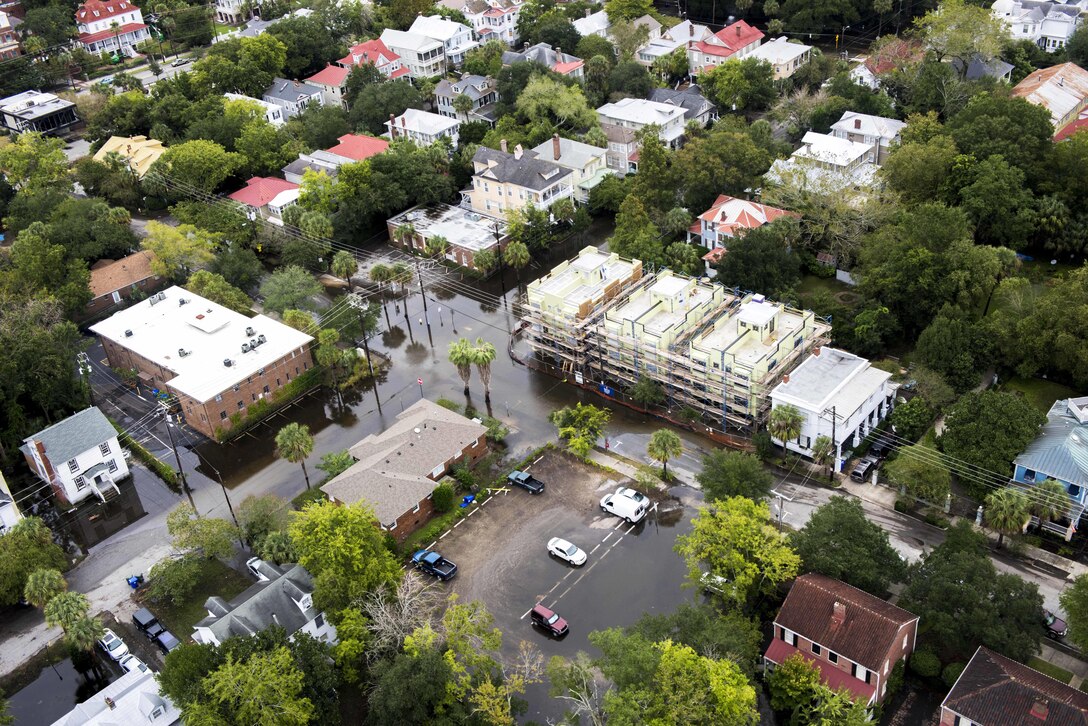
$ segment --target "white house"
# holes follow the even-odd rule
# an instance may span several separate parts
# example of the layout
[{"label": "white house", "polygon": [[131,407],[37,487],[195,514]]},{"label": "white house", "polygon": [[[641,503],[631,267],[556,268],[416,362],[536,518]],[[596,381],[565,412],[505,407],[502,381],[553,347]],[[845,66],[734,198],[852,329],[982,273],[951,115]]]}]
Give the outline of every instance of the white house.
[{"label": "white house", "polygon": [[408,77],[415,80],[444,75],[446,71],[446,64],[444,46],[442,42],[418,33],[387,29],[382,32],[380,40],[390,51],[398,56],[402,67],[407,69]]},{"label": "white house", "polygon": [[458,147],[460,121],[442,115],[410,108],[398,117],[391,117],[385,124],[387,131],[386,136],[392,140],[403,138],[411,139],[420,145],[427,146],[444,137],[449,138],[454,148]]},{"label": "white house", "polygon": [[264,91],[263,100],[268,103],[278,106],[283,109],[285,118],[291,118],[301,113],[311,103],[320,106],[325,104],[325,96],[323,88],[306,82],[292,81],[282,78],[275,78],[271,86]]},{"label": "white house", "polygon": [[610,22],[606,11],[602,9],[596,12],[586,9],[584,18],[575,19],[572,23],[576,31],[583,37],[594,35],[607,38],[609,33]]},{"label": "white house", "polygon": [[793,152],[789,159],[775,161],[765,176],[765,180],[771,183],[783,183],[788,179],[799,181],[811,189],[820,189],[824,191],[843,190],[850,188],[864,189],[874,183],[877,169],[875,151],[873,145],[809,131],[802,137],[802,146]]},{"label": "white house", "polygon": [[263,109],[265,120],[269,123],[275,126],[283,125],[286,121],[284,109],[280,106],[261,99],[254,98],[240,94],[232,93],[223,93],[224,98],[229,101],[244,101],[255,104]]},{"label": "white house", "polygon": [[174,726],[181,723],[181,713],[169,698],[160,692],[156,674],[150,670],[136,669],[125,674],[86,700],[78,704],[64,716],[53,722],[51,726],[113,726],[122,724],[126,726]]},{"label": "white house", "polygon": [[894,119],[848,111],[831,127],[832,135],[837,138],[867,144],[873,147],[872,161],[879,166],[884,163],[893,145],[899,142],[901,133],[907,123]]},{"label": "white house", "polygon": [[273,625],[283,627],[291,638],[301,631],[320,641],[334,646],[337,642],[336,629],[313,604],[313,581],[309,572],[299,565],[285,565],[279,568],[264,562],[261,567],[261,581],[250,587],[229,603],[217,596],[209,597],[205,604],[208,616],[197,622],[194,628],[193,639],[197,642],[219,645],[232,636],[250,636]]},{"label": "white house", "polygon": [[451,10],[460,11],[469,22],[481,42],[499,40],[511,47],[518,39],[517,23],[521,7],[521,0],[440,0],[437,4]]},{"label": "white house", "polygon": [[775,80],[787,78],[811,60],[812,47],[798,42],[792,42],[783,36],[757,46],[748,56],[766,62],[772,66]]},{"label": "white house", "polygon": [[854,447],[891,412],[898,384],[890,382],[891,374],[872,367],[868,360],[838,349],[816,347],[810,356],[780,382],[771,392],[772,409],[789,404],[799,410],[804,418],[799,437],[786,443],[786,447],[805,456],[811,456],[813,444],[819,436],[826,436],[833,441],[836,453],[834,470],[841,471],[843,447]]},{"label": "white house", "polygon": [[286,180],[273,177],[253,177],[246,181],[246,186],[231,194],[228,198],[244,206],[247,216],[251,219],[266,219],[275,224],[282,225],[282,216],[285,209],[295,204],[300,196],[299,185]]},{"label": "white house", "polygon": [[475,40],[472,28],[440,16],[418,16],[408,31],[441,42],[448,67],[456,67],[462,64],[467,52],[479,46],[479,43]]},{"label": "white house", "polygon": [[597,114],[602,125],[607,124],[636,131],[655,123],[659,129],[659,136],[666,146],[676,149],[681,145],[685,129],[685,109],[680,106],[634,98],[625,98],[613,103],[609,103],[597,109]]},{"label": "white house", "polygon": [[706,26],[692,23],[688,20],[684,20],[675,26],[664,31],[659,37],[650,39],[646,44],[639,48],[636,54],[636,60],[643,65],[650,66],[658,59],[668,55],[680,48],[686,48],[690,45],[707,41],[714,33]]},{"label": "white house", "polygon": [[409,70],[402,65],[400,56],[393,52],[378,38],[351,46],[349,54],[335,63],[339,66],[348,69],[365,64],[372,64],[386,77],[392,80],[408,76]]},{"label": "white house", "polygon": [[1015,40],[1028,40],[1049,52],[1054,52],[1064,47],[1081,22],[1085,8],[1083,2],[1060,3],[1043,0],[996,0],[992,6],[992,14],[1004,24],[1010,36]]},{"label": "white house", "polygon": [[9,489],[1,471],[0,474],[0,534],[15,526],[15,525],[23,517]]},{"label": "white house", "polygon": [[130,472],[118,441],[117,431],[97,407],[90,407],[26,438],[20,449],[32,471],[43,481],[50,485],[56,497],[66,504],[74,504],[95,494],[104,502],[120,495],[116,482],[128,476]]},{"label": "white house", "polygon": [[128,0],[87,0],[76,11],[75,18],[79,42],[87,52],[96,54],[105,52],[118,53],[132,57],[137,54],[134,46],[150,38],[150,33],[145,23],[140,9]]},{"label": "white house", "polygon": [[688,44],[689,67],[692,73],[699,73],[732,59],[742,60],[751,54],[760,44],[764,36],[763,32],[745,22],[740,20],[707,37],[703,40]]}]

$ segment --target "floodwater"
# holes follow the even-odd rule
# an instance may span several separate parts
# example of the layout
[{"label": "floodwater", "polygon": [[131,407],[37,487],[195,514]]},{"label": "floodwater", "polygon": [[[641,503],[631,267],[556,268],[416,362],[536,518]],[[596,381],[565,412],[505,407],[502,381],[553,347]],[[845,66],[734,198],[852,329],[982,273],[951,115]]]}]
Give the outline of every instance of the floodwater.
[{"label": "floodwater", "polygon": [[115,679],[112,672],[102,668],[97,676],[93,671],[82,672],[76,669],[70,657],[60,662],[43,667],[38,678],[21,690],[10,696],[8,713],[14,717],[16,726],[38,726],[51,723],[64,716],[79,703],[88,699]]}]

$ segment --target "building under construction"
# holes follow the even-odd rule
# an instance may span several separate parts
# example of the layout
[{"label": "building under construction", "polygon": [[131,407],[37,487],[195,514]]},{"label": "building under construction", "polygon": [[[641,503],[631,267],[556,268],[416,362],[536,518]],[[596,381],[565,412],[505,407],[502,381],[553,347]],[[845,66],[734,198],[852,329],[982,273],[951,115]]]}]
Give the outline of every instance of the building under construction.
[{"label": "building under construction", "polygon": [[810,311],[799,310],[702,279],[686,277],[667,270],[644,276],[641,263],[589,247],[528,286],[525,319],[527,340],[537,358],[578,381],[622,391],[630,389],[640,378],[648,378],[662,385],[669,408],[696,410],[702,419],[728,433],[749,434],[766,418],[770,405],[769,390],[815,347],[826,343],[831,326]]}]

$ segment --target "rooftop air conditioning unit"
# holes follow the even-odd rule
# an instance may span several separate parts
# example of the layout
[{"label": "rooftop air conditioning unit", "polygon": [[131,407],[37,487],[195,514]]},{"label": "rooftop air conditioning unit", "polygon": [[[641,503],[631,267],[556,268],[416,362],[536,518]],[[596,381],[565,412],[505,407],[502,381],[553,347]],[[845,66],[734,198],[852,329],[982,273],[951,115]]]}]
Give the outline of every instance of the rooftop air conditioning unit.
[{"label": "rooftop air conditioning unit", "polygon": [[257,337],[258,344],[263,344],[268,341],[267,340],[265,336],[265,335],[262,334]]},{"label": "rooftop air conditioning unit", "polygon": [[164,292],[160,292],[156,294],[159,301],[162,301],[166,299],[165,293]]},{"label": "rooftop air conditioning unit", "polygon": [[250,347],[249,343],[243,343],[241,347],[242,347],[242,352],[244,353],[249,352],[250,348]]},{"label": "rooftop air conditioning unit", "polygon": [[133,334],[131,330],[125,330],[124,334],[126,338],[127,337],[132,337]]},{"label": "rooftop air conditioning unit", "polygon": [[187,357],[191,353],[182,348],[178,348],[178,353],[179,357]]},{"label": "rooftop air conditioning unit", "polygon": [[249,344],[250,348],[252,349],[256,349],[259,345],[256,338],[251,338],[248,344]]},{"label": "rooftop air conditioning unit", "polygon": [[188,303],[190,301],[187,299],[183,298],[179,298],[179,307],[184,305]]},{"label": "rooftop air conditioning unit", "polygon": [[252,337],[255,333],[254,329],[252,327],[248,327],[245,329],[245,333],[246,337]]},{"label": "rooftop air conditioning unit", "polygon": [[225,367],[231,367],[233,364],[230,358],[224,359],[223,363]]},{"label": "rooftop air conditioning unit", "polygon": [[157,295],[153,295],[147,300],[149,300],[149,304],[152,306],[156,305],[159,300],[158,296]]}]

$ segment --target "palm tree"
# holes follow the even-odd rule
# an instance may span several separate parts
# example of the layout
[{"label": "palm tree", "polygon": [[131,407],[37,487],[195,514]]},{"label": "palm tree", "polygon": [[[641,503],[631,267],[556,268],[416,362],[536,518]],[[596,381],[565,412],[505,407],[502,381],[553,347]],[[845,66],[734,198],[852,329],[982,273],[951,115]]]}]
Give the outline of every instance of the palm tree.
[{"label": "palm tree", "polygon": [[1070,506],[1070,498],[1064,485],[1054,479],[1048,478],[1034,487],[1033,493],[1035,498],[1032,504],[1032,513],[1039,518],[1040,522],[1053,521],[1068,514]]},{"label": "palm tree", "polygon": [[784,452],[786,443],[799,437],[805,417],[794,405],[785,404],[772,409],[769,420],[768,428],[772,436],[782,442]]},{"label": "palm tree", "polygon": [[104,632],[104,628],[97,618],[85,616],[72,622],[65,630],[65,639],[71,649],[81,651],[91,651]]},{"label": "palm tree", "polygon": [[448,359],[457,369],[458,373],[464,384],[464,395],[470,395],[469,383],[471,376],[472,366],[475,361],[475,357],[474,348],[466,338],[462,338],[450,343],[448,349]]},{"label": "palm tree", "polygon": [[[835,448],[834,443],[831,438],[825,435],[820,435],[814,441],[811,449],[813,461],[819,466],[828,466],[832,460],[835,454]],[[829,467],[829,482],[833,477],[833,467]]]},{"label": "palm tree", "polygon": [[275,438],[276,450],[277,454],[292,463],[301,463],[307,490],[311,488],[310,482],[304,460],[313,452],[314,441],[307,426],[296,423],[290,423],[280,429]]},{"label": "palm tree", "polygon": [[116,49],[116,56],[120,59],[122,55],[119,39],[119,32],[122,26],[116,21],[112,21],[109,26],[113,33]]},{"label": "palm tree", "polygon": [[503,262],[508,266],[514,268],[519,286],[521,282],[520,274],[520,270],[531,262],[531,256],[527,247],[524,243],[515,240],[508,243],[502,253]]},{"label": "palm tree", "polygon": [[394,231],[394,239],[402,245],[407,247],[411,247],[417,231],[411,223],[405,223],[398,226]]},{"label": "palm tree", "polygon": [[369,271],[369,276],[370,280],[378,284],[381,301],[387,324],[387,329],[391,327],[388,312],[386,299],[383,293],[384,289],[384,284],[392,279],[392,268],[387,265],[379,263],[372,266]]},{"label": "palm tree", "polygon": [[358,270],[358,264],[353,254],[345,250],[340,250],[333,255],[331,266],[332,274],[343,279],[350,284],[350,279]]},{"label": "palm tree", "polygon": [[338,380],[339,369],[345,359],[344,352],[338,346],[340,336],[336,329],[325,329],[318,332],[317,339],[318,344],[315,349],[315,357],[319,365],[323,366],[330,372],[341,406],[343,406],[342,392]]},{"label": "palm tree", "polygon": [[425,241],[424,253],[428,256],[438,258],[445,255],[449,247],[449,241],[444,237],[440,235],[436,235]]},{"label": "palm tree", "polygon": [[39,568],[29,574],[24,589],[24,597],[29,604],[42,609],[54,597],[67,589],[67,584],[63,576],[58,570]]},{"label": "palm tree", "polygon": [[663,466],[662,477],[667,480],[667,461],[678,456],[683,453],[683,445],[679,436],[674,432],[668,429],[661,429],[653,433],[647,446],[647,453],[653,460],[661,462]]},{"label": "palm tree", "polygon": [[489,385],[491,377],[491,364],[495,359],[497,354],[495,346],[481,338],[477,338],[475,347],[473,349],[473,360],[485,389],[485,401],[490,401],[490,396]]},{"label": "palm tree", "polygon": [[51,598],[44,607],[44,615],[46,623],[51,627],[60,627],[66,631],[79,620],[86,617],[89,610],[89,601],[84,594],[73,591],[64,591]]},{"label": "palm tree", "polygon": [[465,94],[460,94],[454,98],[452,104],[454,109],[464,121],[468,121],[468,115],[473,109],[473,100]]},{"label": "palm tree", "polygon": [[1022,490],[1008,487],[993,492],[986,498],[984,514],[986,525],[991,529],[999,534],[998,548],[1002,547],[1003,539],[1006,534],[1011,535],[1022,531],[1030,516],[1031,504],[1027,496]]},{"label": "palm tree", "polygon": [[412,280],[413,275],[411,267],[407,263],[401,262],[396,262],[391,267],[391,275],[390,280],[395,283],[401,285],[401,291],[404,292],[407,286]]}]

